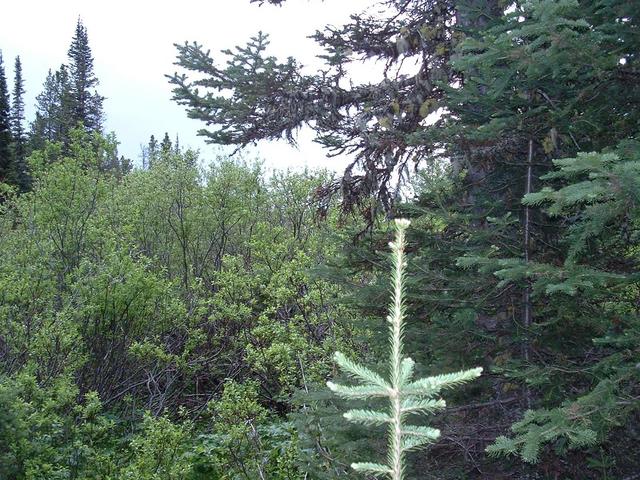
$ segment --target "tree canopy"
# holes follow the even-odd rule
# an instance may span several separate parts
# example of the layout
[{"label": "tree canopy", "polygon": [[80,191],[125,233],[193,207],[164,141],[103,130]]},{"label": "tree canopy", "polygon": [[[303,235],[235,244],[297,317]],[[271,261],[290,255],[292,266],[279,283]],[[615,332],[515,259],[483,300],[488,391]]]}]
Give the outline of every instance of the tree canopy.
[{"label": "tree canopy", "polygon": [[[196,42],[177,45],[178,72],[168,77],[175,101],[204,124],[200,132],[209,143],[236,146],[235,154],[206,156],[183,146],[170,126],[143,139],[138,163],[119,155],[117,134],[103,132],[103,109],[86,27],[78,19],[65,65],[49,70],[27,130],[21,57],[16,59],[11,91],[0,54],[0,478],[11,480],[80,479],[270,480],[398,479],[635,479],[638,475],[640,426],[640,92],[638,2],[623,0],[382,0],[374,9],[352,15],[346,24],[309,32],[323,50],[319,71],[303,69],[300,59],[271,57],[268,33],[259,32],[245,45],[212,53]],[[242,155],[242,147],[265,140],[295,142],[301,128],[310,128],[329,155],[343,155],[348,167],[340,175],[322,170],[272,171]],[[286,8],[286,0],[251,0],[255,8]],[[363,63],[368,78],[357,82],[356,66]]]}]

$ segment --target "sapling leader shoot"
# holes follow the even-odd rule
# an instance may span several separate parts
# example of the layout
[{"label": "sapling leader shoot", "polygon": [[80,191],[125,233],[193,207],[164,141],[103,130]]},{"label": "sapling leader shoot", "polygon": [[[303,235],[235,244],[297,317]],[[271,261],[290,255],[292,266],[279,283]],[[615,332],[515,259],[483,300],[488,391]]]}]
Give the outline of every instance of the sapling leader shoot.
[{"label": "sapling leader shoot", "polygon": [[404,292],[406,231],[411,223],[406,219],[396,219],[395,224],[395,240],[389,244],[392,254],[392,297],[387,318],[389,325],[390,348],[389,379],[385,379],[375,372],[350,360],[340,352],[335,352],[334,359],[341,369],[358,381],[360,385],[348,386],[327,382],[328,388],[341,397],[351,399],[388,398],[389,402],[388,411],[384,412],[362,409],[348,410],[343,416],[349,421],[365,425],[388,425],[388,449],[386,464],[366,462],[351,463],[351,467],[356,471],[377,475],[384,475],[393,480],[402,480],[404,476],[404,453],[417,449],[435,441],[440,437],[440,430],[431,427],[406,424],[406,417],[410,414],[429,414],[445,408],[446,402],[438,396],[443,389],[460,385],[480,376],[483,368],[478,368],[447,374],[412,380],[415,362],[411,358],[403,356],[403,332],[405,315]]}]

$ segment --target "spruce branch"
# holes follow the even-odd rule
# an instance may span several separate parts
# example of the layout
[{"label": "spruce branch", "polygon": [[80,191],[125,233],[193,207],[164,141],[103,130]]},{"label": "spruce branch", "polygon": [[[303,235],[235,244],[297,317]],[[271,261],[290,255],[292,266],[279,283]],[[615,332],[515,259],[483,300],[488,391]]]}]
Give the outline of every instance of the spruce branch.
[{"label": "spruce branch", "polygon": [[407,425],[405,421],[408,414],[429,414],[445,408],[445,401],[435,397],[444,389],[458,386],[478,377],[482,371],[481,367],[459,372],[434,376],[412,381],[415,363],[411,358],[403,356],[403,336],[405,313],[404,292],[406,231],[410,223],[407,219],[400,219],[395,222],[396,233],[394,241],[390,243],[392,254],[392,298],[387,319],[389,323],[390,348],[389,380],[385,380],[382,376],[350,360],[340,352],[336,352],[334,359],[340,368],[361,384],[353,386],[338,385],[332,382],[327,382],[327,387],[342,398],[365,399],[380,397],[387,397],[390,403],[388,412],[379,412],[371,410],[350,410],[343,415],[351,422],[367,425],[388,425],[388,452],[386,465],[367,462],[354,463],[351,465],[354,470],[375,475],[383,475],[393,480],[402,480],[404,476],[404,454],[434,442],[440,437],[440,430],[425,426]]}]

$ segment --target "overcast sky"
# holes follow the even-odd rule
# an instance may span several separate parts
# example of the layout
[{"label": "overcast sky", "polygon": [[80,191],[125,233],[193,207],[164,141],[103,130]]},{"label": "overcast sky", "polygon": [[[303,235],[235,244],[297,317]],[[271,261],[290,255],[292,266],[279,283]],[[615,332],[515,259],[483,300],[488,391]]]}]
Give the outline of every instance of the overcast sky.
[{"label": "overcast sky", "polygon": [[[4,5],[0,42],[7,77],[12,87],[14,57],[20,54],[26,86],[26,109],[29,122],[33,117],[35,96],[41,92],[48,69],[56,70],[60,64],[67,62],[66,54],[79,16],[87,28],[93,55],[95,72],[100,82],[99,91],[105,97],[106,131],[115,131],[121,143],[120,152],[138,162],[141,144],[146,144],[151,134],[161,138],[166,130],[173,140],[178,133],[181,145],[199,148],[205,159],[213,157],[214,147],[206,145],[195,133],[204,124],[187,118],[183,108],[171,101],[171,89],[164,75],[175,72],[175,42],[196,41],[210,49],[216,58],[222,58],[217,51],[243,44],[260,30],[271,35],[271,53],[279,57],[294,56],[307,65],[313,65],[319,52],[314,42],[306,37],[326,24],[342,25],[351,13],[362,11],[372,4],[372,0],[290,0],[282,7],[267,6],[259,7],[248,0],[184,0],[180,3],[142,0],[115,0],[109,1],[66,0],[50,1],[22,0],[8,2]],[[324,151],[311,141],[310,132],[303,132],[299,150],[288,147],[284,141],[259,144],[258,153],[271,167],[316,167],[341,168],[346,160],[326,159]]]}]

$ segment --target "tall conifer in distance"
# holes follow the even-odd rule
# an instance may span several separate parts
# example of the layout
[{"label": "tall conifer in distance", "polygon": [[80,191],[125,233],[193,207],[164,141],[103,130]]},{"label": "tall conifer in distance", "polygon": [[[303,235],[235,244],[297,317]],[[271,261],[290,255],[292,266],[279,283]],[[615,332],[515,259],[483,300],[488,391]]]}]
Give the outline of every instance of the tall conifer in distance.
[{"label": "tall conifer in distance", "polygon": [[12,141],[11,130],[10,99],[4,67],[2,54],[0,50],[0,182],[8,182],[12,180],[12,160],[11,145]]},{"label": "tall conifer in distance", "polygon": [[173,147],[173,151],[176,155],[180,154],[180,148],[179,137],[177,133],[176,132],[176,136],[175,141]]},{"label": "tall conifer in distance", "polygon": [[153,134],[151,134],[147,150],[147,155],[148,155],[146,168],[147,167],[151,169],[158,157],[159,152],[158,147],[158,143]]},{"label": "tall conifer in distance", "polygon": [[405,313],[404,295],[405,257],[405,235],[410,222],[405,219],[397,219],[395,223],[396,232],[395,241],[390,243],[392,254],[392,287],[393,295],[387,318],[389,330],[390,343],[389,380],[385,379],[380,375],[350,360],[340,352],[335,352],[334,359],[341,369],[360,382],[360,385],[352,386],[338,385],[332,382],[327,382],[327,386],[338,395],[347,399],[387,398],[390,404],[387,412],[367,410],[350,410],[343,415],[349,421],[369,426],[388,425],[388,451],[386,464],[366,462],[351,464],[352,468],[358,471],[375,475],[384,475],[393,480],[402,480],[404,476],[404,454],[433,442],[439,438],[440,430],[424,426],[406,425],[407,415],[418,414],[429,414],[445,408],[445,401],[438,397],[442,390],[460,385],[478,377],[482,371],[482,367],[463,371],[413,380],[414,360],[403,355],[403,336]]},{"label": "tall conifer in distance", "polygon": [[172,143],[168,134],[166,131],[162,141],[160,145],[162,156],[166,156],[170,154],[172,150]]},{"label": "tall conifer in distance", "polygon": [[99,83],[93,71],[93,59],[88,40],[87,29],[78,18],[74,36],[68,51],[69,65],[61,65],[60,69],[53,74],[50,69],[44,84],[42,93],[36,98],[36,117],[31,127],[31,148],[37,149],[43,147],[46,141],[62,142],[66,149],[70,143],[69,132],[79,124],[82,124],[87,132],[101,132],[103,120],[102,102],[104,98],[98,94],[95,88]]},{"label": "tall conifer in distance", "polygon": [[73,101],[72,126],[82,123],[88,132],[100,132],[102,128],[103,118],[102,103],[104,98],[98,94],[95,88],[99,83],[93,69],[93,58],[89,44],[87,30],[80,19],[78,19],[74,36],[68,52],[71,96]]},{"label": "tall conifer in distance", "polygon": [[36,106],[35,120],[31,123],[30,140],[30,149],[38,149],[43,147],[45,140],[53,140],[53,130],[52,126],[53,112],[56,101],[55,96],[55,74],[49,69],[47,76],[43,85],[43,90],[36,98]]},{"label": "tall conifer in distance", "polygon": [[28,175],[25,161],[26,153],[26,141],[24,127],[25,114],[24,99],[25,90],[20,57],[16,56],[15,60],[14,75],[14,84],[11,111],[11,129],[13,140],[13,149],[15,177],[18,184],[23,191],[28,188]]},{"label": "tall conifer in distance", "polygon": [[31,148],[38,149],[44,146],[45,141],[61,142],[67,145],[69,141],[68,134],[73,124],[72,119],[74,102],[71,93],[71,88],[68,70],[65,65],[61,65],[59,70],[54,73],[50,70],[44,83],[42,92],[36,98],[36,117],[31,127]]}]

